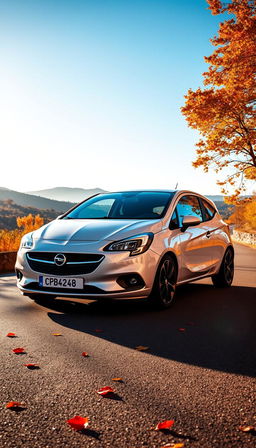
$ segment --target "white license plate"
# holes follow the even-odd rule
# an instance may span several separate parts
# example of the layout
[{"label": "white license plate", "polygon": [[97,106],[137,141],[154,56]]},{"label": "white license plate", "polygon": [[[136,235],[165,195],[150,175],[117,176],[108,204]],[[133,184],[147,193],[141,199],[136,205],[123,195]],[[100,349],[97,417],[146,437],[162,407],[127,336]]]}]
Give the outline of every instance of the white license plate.
[{"label": "white license plate", "polygon": [[61,277],[43,276],[39,276],[39,286],[44,287],[58,288],[77,289],[83,289],[83,278]]}]

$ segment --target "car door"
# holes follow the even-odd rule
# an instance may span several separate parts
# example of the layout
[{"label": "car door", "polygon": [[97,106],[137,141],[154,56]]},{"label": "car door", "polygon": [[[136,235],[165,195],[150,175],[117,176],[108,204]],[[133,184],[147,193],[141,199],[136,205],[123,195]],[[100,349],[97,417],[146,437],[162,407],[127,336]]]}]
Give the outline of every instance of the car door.
[{"label": "car door", "polygon": [[223,258],[227,245],[229,242],[229,238],[225,229],[227,226],[221,219],[216,210],[206,199],[200,198],[201,206],[204,217],[205,226],[207,226],[207,234],[209,242],[209,246],[211,250],[212,261],[213,267],[217,267],[220,263]]},{"label": "car door", "polygon": [[[179,274],[178,281],[184,281],[205,275],[212,269],[212,260],[211,249],[209,245],[208,230],[207,226],[203,221],[203,215],[199,199],[196,195],[186,194],[179,199],[176,207],[179,223],[181,230],[179,234],[181,258],[181,268]],[[184,232],[182,229],[182,221],[185,216],[194,216],[201,219],[201,223],[195,226],[190,226]]]}]

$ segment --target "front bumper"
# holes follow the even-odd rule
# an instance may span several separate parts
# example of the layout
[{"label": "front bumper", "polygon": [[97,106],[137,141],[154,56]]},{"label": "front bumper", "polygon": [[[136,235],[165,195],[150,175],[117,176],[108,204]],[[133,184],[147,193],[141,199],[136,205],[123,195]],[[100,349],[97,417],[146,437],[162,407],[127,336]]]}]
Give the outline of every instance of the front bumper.
[{"label": "front bumper", "polygon": [[[38,247],[31,250],[20,249],[18,253],[15,268],[20,274],[21,280],[17,279],[17,285],[20,291],[23,295],[44,294],[69,298],[100,299],[113,298],[117,299],[146,298],[151,292],[154,280],[159,257],[157,254],[149,249],[145,253],[135,256],[129,256],[129,252],[104,252],[105,257],[93,272],[86,274],[80,274],[76,275],[72,272],[71,277],[76,277],[83,278],[84,287],[83,290],[74,290],[44,287],[39,287],[39,276],[44,275],[51,276],[43,272],[35,272],[29,265],[26,254],[28,253],[32,255],[34,251],[38,251]],[[116,281],[121,277],[130,274],[138,274],[143,281],[143,286],[123,287]],[[44,252],[74,253],[74,246],[67,251],[62,247],[51,247],[51,252],[48,248]],[[86,253],[86,247],[77,249],[77,253]],[[93,254],[103,254],[102,251],[95,251],[94,249]],[[65,277],[70,276],[66,274]]]}]

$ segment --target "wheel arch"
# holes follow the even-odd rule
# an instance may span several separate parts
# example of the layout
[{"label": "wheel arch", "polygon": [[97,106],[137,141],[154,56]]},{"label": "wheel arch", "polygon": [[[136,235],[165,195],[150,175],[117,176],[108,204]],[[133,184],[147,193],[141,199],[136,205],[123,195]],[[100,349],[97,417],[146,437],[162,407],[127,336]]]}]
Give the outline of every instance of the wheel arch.
[{"label": "wheel arch", "polygon": [[177,270],[177,274],[179,269],[179,265],[178,261],[177,256],[173,251],[169,250],[168,250],[159,258],[157,266],[155,273],[155,277],[156,277],[159,267],[163,259],[167,256],[171,256],[174,260],[176,265]]}]

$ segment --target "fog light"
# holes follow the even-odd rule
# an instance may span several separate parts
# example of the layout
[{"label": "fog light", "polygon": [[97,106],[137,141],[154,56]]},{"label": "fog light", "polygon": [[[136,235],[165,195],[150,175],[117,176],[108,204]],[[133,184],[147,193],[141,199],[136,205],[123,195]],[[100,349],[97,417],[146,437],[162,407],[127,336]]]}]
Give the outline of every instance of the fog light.
[{"label": "fog light", "polygon": [[138,279],[134,277],[133,277],[129,279],[129,283],[132,285],[136,285],[138,283]]},{"label": "fog light", "polygon": [[140,275],[135,273],[136,274],[125,274],[121,276],[117,279],[117,283],[122,287],[127,290],[132,289],[140,289],[144,287],[145,285],[144,281],[143,280]]}]

